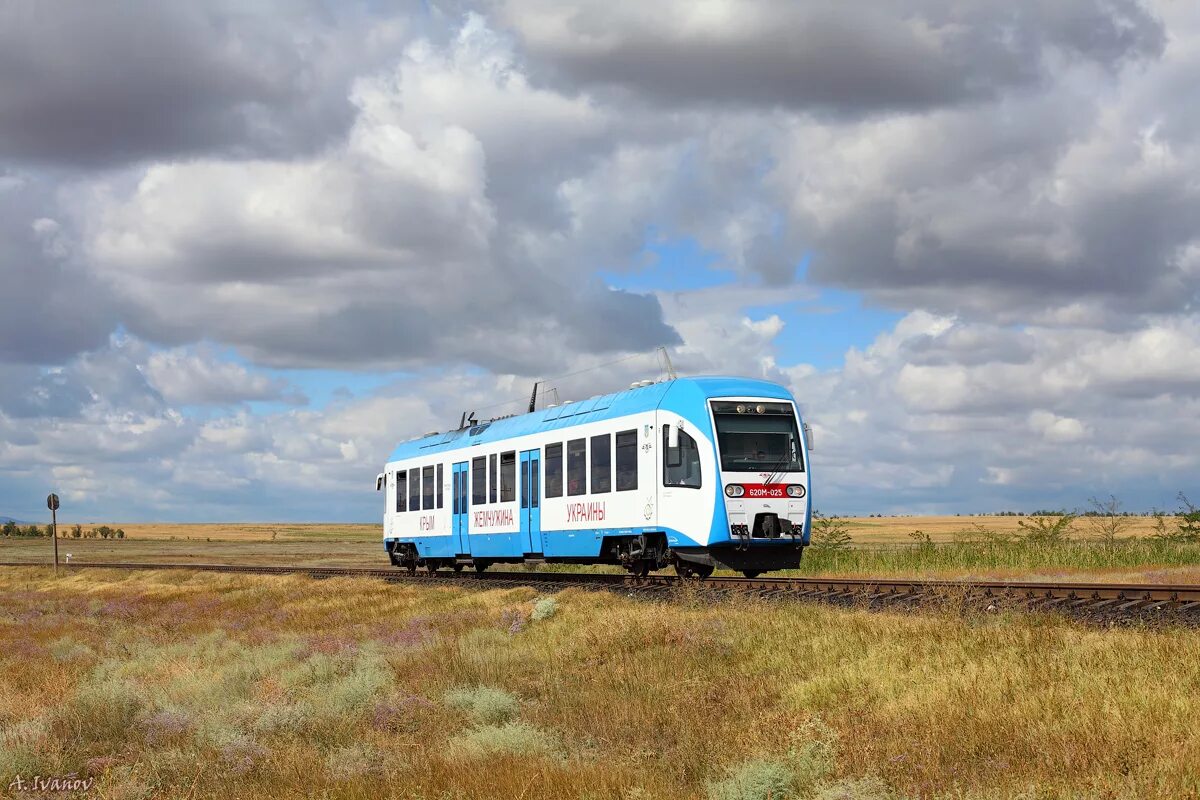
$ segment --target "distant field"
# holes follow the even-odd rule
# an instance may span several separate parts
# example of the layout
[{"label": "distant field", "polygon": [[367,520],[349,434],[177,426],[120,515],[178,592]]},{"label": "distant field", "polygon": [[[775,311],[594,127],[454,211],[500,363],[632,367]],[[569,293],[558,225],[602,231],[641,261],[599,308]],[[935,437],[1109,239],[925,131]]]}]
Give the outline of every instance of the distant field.
[{"label": "distant field", "polygon": [[[1111,548],[1087,539],[1054,544],[958,542],[951,537],[934,537],[939,543],[919,545],[906,537],[890,541],[864,541],[856,530],[854,547],[837,550],[807,549],[800,569],[776,574],[818,576],[879,576],[956,579],[1055,580],[1175,583],[1200,583],[1200,544],[1164,542],[1144,537],[1124,540]],[[262,526],[227,526],[227,538],[196,535],[196,531],[220,526],[170,526],[176,533],[157,538],[135,535],[125,539],[65,539],[58,544],[61,557],[74,563],[113,561],[174,563],[210,563],[309,566],[386,567],[388,562],[378,535],[355,538],[320,532],[317,525],[303,535],[269,537],[256,530]],[[46,562],[51,556],[49,539],[0,539],[0,561]],[[538,569],[620,571],[614,567],[581,567],[554,565]],[[498,565],[492,569],[522,569]]]},{"label": "distant field", "polygon": [[[381,541],[382,537],[382,525],[375,523],[126,523],[99,522],[81,524],[85,530],[104,524],[124,530],[127,538],[140,539],[214,540],[219,541],[317,540]],[[72,522],[60,523],[60,529],[70,529]]]},{"label": "distant field", "polygon": [[[909,535],[918,530],[929,535],[933,542],[949,542],[965,536],[976,537],[980,528],[999,533],[1014,533],[1020,530],[1019,523],[1029,517],[1000,516],[903,516],[899,517],[860,517],[846,518],[850,525],[850,532],[856,544],[869,545],[912,543],[914,539]],[[1138,537],[1148,536],[1153,530],[1154,519],[1149,517],[1129,517],[1130,527],[1123,535]],[[1081,517],[1073,524],[1077,537],[1085,538],[1089,532],[1087,520]]]},{"label": "distant field", "polygon": [[653,800],[659,798],[900,800],[910,798],[1195,798],[1200,781],[1200,632],[1193,630],[1097,629],[1050,617],[871,612],[738,599],[727,603],[650,602],[574,589],[543,599],[527,588],[484,591],[392,585],[373,580],[151,572],[130,574],[90,571],[52,579],[46,569],[0,570],[0,787],[20,777],[74,774],[97,783],[85,796],[102,798],[371,797]]},{"label": "distant field", "polygon": [[[382,526],[376,523],[130,523],[99,522],[82,524],[86,530],[104,523],[114,528],[122,528],[130,539],[160,539],[229,541],[336,541],[377,542],[382,539]],[[846,517],[855,545],[911,544],[913,531],[920,530],[936,542],[951,542],[964,535],[975,535],[981,527],[996,532],[1016,532],[1023,517],[1001,516],[906,516],[902,517]],[[1151,533],[1154,519],[1145,517],[1131,517],[1127,536],[1144,537]],[[1074,525],[1077,536],[1085,538],[1089,530],[1085,519],[1078,519]],[[59,528],[69,529],[72,523],[64,521]]]}]

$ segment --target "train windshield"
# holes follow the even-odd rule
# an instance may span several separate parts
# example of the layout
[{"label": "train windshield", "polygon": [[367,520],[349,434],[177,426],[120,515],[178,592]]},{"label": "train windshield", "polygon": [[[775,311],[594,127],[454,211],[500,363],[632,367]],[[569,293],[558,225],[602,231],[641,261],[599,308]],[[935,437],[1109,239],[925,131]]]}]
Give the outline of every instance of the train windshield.
[{"label": "train windshield", "polygon": [[734,472],[800,472],[804,470],[802,445],[792,407],[786,403],[722,402],[712,403],[720,454],[722,470]]}]

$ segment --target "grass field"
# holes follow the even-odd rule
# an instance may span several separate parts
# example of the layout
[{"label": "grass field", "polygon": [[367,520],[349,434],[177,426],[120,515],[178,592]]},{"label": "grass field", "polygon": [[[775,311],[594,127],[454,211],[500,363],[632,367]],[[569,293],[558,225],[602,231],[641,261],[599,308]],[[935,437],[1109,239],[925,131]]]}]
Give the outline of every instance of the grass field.
[{"label": "grass field", "polygon": [[558,798],[860,798],[1179,798],[1200,796],[1200,631],[1091,629],[1053,618],[871,613],[809,605],[690,602],[653,603],[571,589],[547,600],[525,589],[471,593],[452,588],[409,588],[370,581],[175,573],[78,573],[54,582],[44,569],[0,571],[0,791],[17,776],[77,774],[98,780],[89,796],[109,798],[269,797]]},{"label": "grass field", "polygon": [[[1163,583],[1200,583],[1200,543],[1166,542],[1148,537],[1150,520],[1138,518],[1111,547],[1093,540],[1085,520],[1077,520],[1069,542],[1038,543],[1003,540],[1006,535],[1016,533],[1019,517],[968,517],[859,518],[846,521],[851,540],[849,548],[824,551],[814,546],[806,551],[801,569],[784,574],[823,576],[897,576],[969,579],[1149,581]],[[118,560],[147,562],[264,564],[318,566],[386,566],[379,525],[268,524],[125,524],[127,539],[62,539],[59,544],[63,558],[69,553],[75,563]],[[51,552],[49,539],[0,538],[0,561],[45,561]],[[928,540],[916,541],[910,535],[914,529],[928,534]]]},{"label": "grass field", "polygon": [[[383,526],[373,523],[108,523],[80,523],[85,530],[102,524],[124,529],[128,538],[205,541],[381,541]],[[919,530],[929,535],[934,542],[950,542],[965,535],[973,535],[980,527],[999,533],[1014,533],[1018,531],[1018,523],[1027,518],[1008,516],[905,516],[901,517],[846,517],[850,532],[857,545],[869,546],[912,543],[912,531]],[[1146,517],[1131,517],[1127,535],[1140,538],[1150,535],[1154,519]],[[1079,535],[1087,535],[1087,526],[1083,519],[1074,525]],[[62,522],[60,528],[69,529],[74,520]]]}]

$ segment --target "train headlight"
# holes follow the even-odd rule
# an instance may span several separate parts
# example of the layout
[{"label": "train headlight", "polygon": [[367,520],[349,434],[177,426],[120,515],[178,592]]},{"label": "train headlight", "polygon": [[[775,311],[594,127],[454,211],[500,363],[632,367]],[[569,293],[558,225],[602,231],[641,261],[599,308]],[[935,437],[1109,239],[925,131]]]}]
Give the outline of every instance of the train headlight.
[{"label": "train headlight", "polygon": [[762,414],[765,413],[766,409],[764,405],[760,404],[758,405],[757,405],[755,410],[758,414]]},{"label": "train headlight", "polygon": [[807,492],[803,485],[787,485],[786,492],[789,497],[796,498],[803,498]]},{"label": "train headlight", "polygon": [[725,487],[725,492],[728,497],[741,497],[745,495],[745,490],[743,486],[738,484],[730,484]]},{"label": "train headlight", "polygon": [[736,409],[737,413],[741,414],[746,412],[746,406],[742,404],[737,404]]}]

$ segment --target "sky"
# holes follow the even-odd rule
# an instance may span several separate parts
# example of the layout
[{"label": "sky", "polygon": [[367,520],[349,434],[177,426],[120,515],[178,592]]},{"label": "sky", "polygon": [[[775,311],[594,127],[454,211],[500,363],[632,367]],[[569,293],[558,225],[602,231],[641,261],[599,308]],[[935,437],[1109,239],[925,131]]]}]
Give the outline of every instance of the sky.
[{"label": "sky", "polygon": [[1177,492],[1200,493],[1200,8],[1191,2],[1118,0],[893,0],[869,4],[783,0],[536,0],[99,2],[66,4],[11,0],[0,6],[0,515],[41,520],[47,491],[58,490],[68,521],[373,521],[383,513],[373,481],[397,441],[456,426],[463,410],[486,416],[519,411],[539,378],[567,401],[662,375],[661,346],[679,373],[758,376],[789,386],[814,430],[813,503],[823,514],[959,513],[1080,506],[1114,494],[1130,509],[1175,508]]}]

